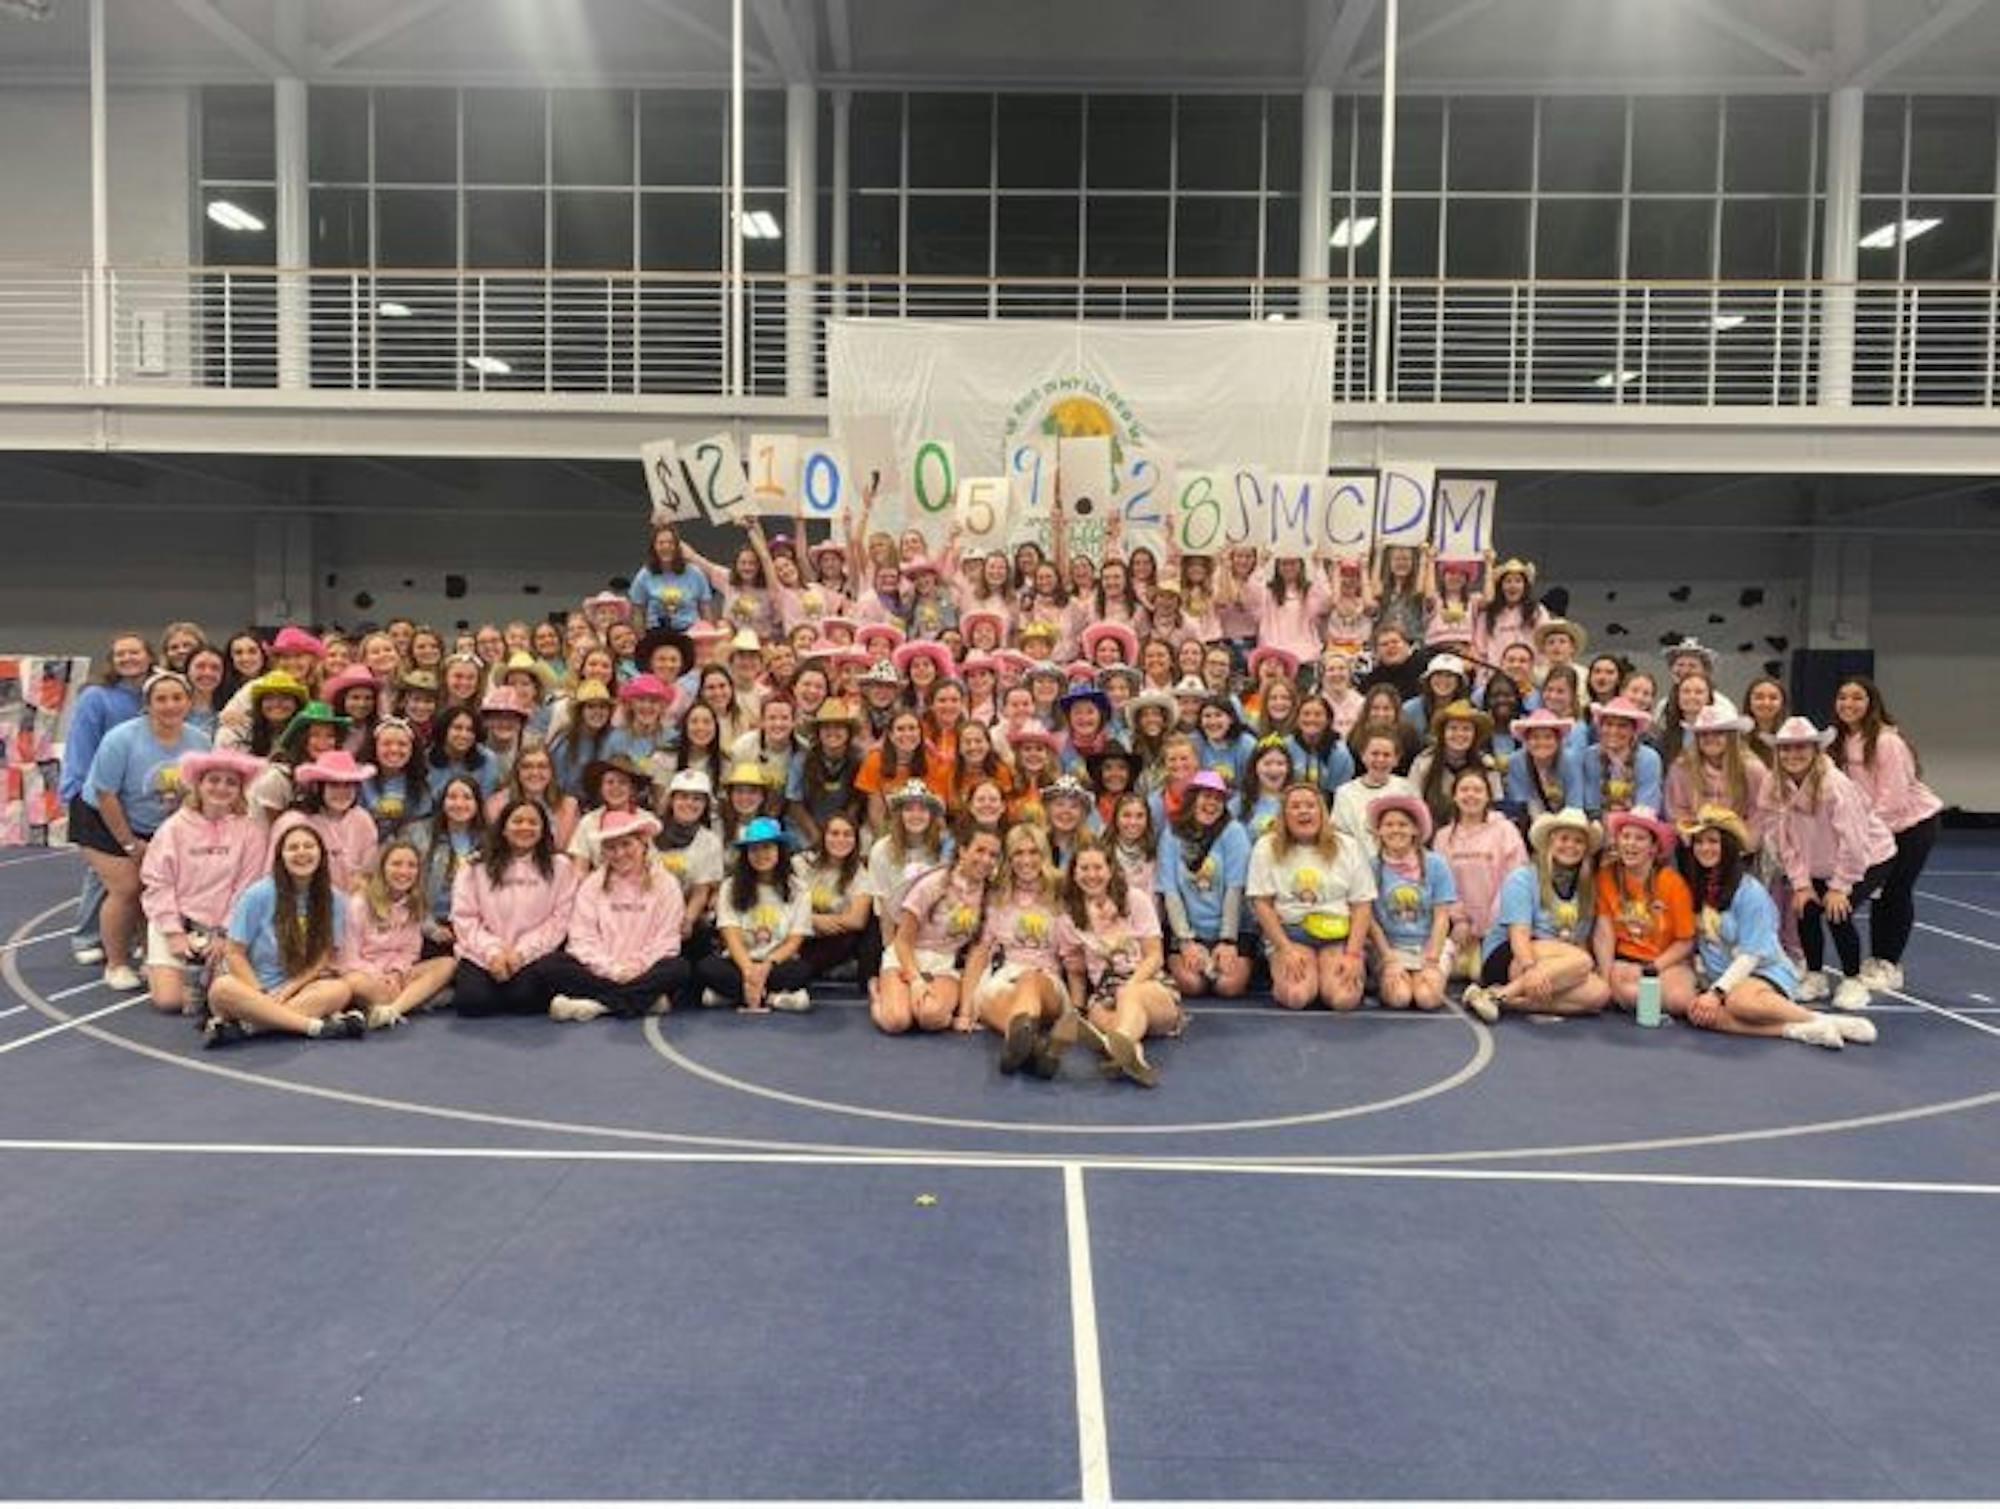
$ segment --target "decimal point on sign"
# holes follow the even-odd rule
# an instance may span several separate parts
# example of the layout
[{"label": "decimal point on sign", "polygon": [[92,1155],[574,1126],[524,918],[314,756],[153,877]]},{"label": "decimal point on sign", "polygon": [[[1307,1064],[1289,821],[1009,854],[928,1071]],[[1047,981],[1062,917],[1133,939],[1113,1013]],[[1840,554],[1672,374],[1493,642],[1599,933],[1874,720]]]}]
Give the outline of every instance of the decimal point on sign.
[{"label": "decimal point on sign", "polygon": [[1078,517],[1088,517],[1094,512],[1095,506],[1094,501],[1088,497],[1079,497],[1074,506],[1074,510]]}]

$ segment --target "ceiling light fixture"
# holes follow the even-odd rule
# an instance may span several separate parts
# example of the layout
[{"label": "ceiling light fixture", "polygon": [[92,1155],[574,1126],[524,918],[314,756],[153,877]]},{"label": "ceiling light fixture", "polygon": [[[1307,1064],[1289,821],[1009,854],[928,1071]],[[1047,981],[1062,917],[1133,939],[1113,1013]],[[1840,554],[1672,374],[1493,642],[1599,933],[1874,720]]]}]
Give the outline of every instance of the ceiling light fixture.
[{"label": "ceiling light fixture", "polygon": [[752,210],[745,214],[742,224],[742,235],[744,239],[782,239],[782,231],[775,217],[768,210]]},{"label": "ceiling light fixture", "polygon": [[1938,227],[1942,222],[1940,217],[1905,218],[1880,226],[1860,239],[1859,246],[1864,249],[1877,250],[1892,249],[1899,244],[1906,244]]},{"label": "ceiling light fixture", "polygon": [[467,357],[467,366],[473,371],[486,376],[508,375],[513,371],[511,364],[503,359],[482,353]]},{"label": "ceiling light fixture", "polygon": [[413,311],[407,304],[392,300],[383,300],[378,303],[376,312],[380,318],[391,319],[406,319],[413,317]]},{"label": "ceiling light fixture", "polygon": [[1626,369],[1615,371],[1607,371],[1594,379],[1593,385],[1599,388],[1606,389],[1622,387],[1636,381],[1640,375],[1637,371]]},{"label": "ceiling light fixture", "polygon": [[206,214],[209,219],[225,229],[241,232],[263,232],[267,224],[260,218],[230,201],[220,199],[207,203]]},{"label": "ceiling light fixture", "polygon": [[1733,330],[1747,323],[1748,316],[1741,313],[1726,312],[1715,314],[1712,318],[1712,326],[1718,332]]},{"label": "ceiling light fixture", "polygon": [[1333,229],[1329,242],[1331,247],[1342,249],[1355,248],[1363,245],[1371,238],[1377,227],[1378,221],[1376,217],[1343,217]]}]

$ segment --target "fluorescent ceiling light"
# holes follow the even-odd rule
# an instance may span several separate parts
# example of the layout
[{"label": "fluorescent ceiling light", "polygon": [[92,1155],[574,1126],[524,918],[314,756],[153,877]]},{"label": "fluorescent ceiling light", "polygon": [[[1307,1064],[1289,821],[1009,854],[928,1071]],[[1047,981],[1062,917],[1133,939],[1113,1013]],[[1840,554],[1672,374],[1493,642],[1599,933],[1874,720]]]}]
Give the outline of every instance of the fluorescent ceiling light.
[{"label": "fluorescent ceiling light", "polygon": [[1371,238],[1379,223],[1376,217],[1343,217],[1336,225],[1330,237],[1330,246],[1343,249],[1362,246]]},{"label": "fluorescent ceiling light", "polygon": [[510,363],[500,358],[484,354],[476,354],[467,358],[467,366],[472,370],[483,375],[509,375],[513,370]]},{"label": "fluorescent ceiling light", "polygon": [[1905,244],[1931,231],[1941,224],[1941,217],[1907,218],[1881,226],[1861,238],[1859,244],[1860,248],[1873,250],[1892,249],[1900,243]]},{"label": "fluorescent ceiling light", "polygon": [[206,213],[209,219],[226,229],[242,232],[261,232],[266,228],[264,220],[228,200],[216,200],[208,203]]},{"label": "fluorescent ceiling light", "polygon": [[747,212],[742,223],[742,236],[746,239],[781,239],[782,231],[774,216],[768,210],[753,210]]},{"label": "fluorescent ceiling light", "polygon": [[389,319],[406,319],[412,317],[413,312],[407,304],[392,300],[383,300],[378,303],[376,311],[379,317]]},{"label": "fluorescent ceiling light", "polygon": [[1286,321],[1287,315],[1281,312],[1274,312],[1265,317],[1267,322],[1277,323]]},{"label": "fluorescent ceiling light", "polygon": [[1639,373],[1633,370],[1623,369],[1616,371],[1607,371],[1594,379],[1594,386],[1606,389],[1625,386],[1638,379]]},{"label": "fluorescent ceiling light", "polygon": [[1712,319],[1713,328],[1719,332],[1732,330],[1746,324],[1749,316],[1741,313],[1724,312],[1715,314]]}]

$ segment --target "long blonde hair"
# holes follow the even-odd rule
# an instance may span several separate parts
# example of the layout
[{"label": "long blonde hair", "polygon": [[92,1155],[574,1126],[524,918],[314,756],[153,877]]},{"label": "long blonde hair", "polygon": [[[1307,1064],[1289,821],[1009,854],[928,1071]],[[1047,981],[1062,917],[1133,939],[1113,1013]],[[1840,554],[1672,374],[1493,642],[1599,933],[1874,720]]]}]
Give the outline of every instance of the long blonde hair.
[{"label": "long blonde hair", "polygon": [[[1575,892],[1569,903],[1577,908],[1577,936],[1587,938],[1593,921],[1596,877],[1595,856],[1588,850],[1588,839],[1586,834],[1586,853],[1578,865]],[[1533,856],[1539,894],[1543,909],[1553,914],[1562,900],[1555,892],[1553,881],[1553,862],[1550,856],[1552,841],[1543,845]]]},{"label": "long blonde hair", "polygon": [[1290,834],[1284,809],[1293,790],[1308,790],[1314,795],[1321,813],[1321,829],[1311,847],[1325,859],[1331,861],[1337,858],[1341,839],[1322,792],[1316,783],[1295,779],[1286,785],[1281,795],[1279,816],[1269,833],[1274,860],[1283,863],[1296,845]]},{"label": "long blonde hair", "polygon": [[[1747,814],[1750,797],[1750,784],[1742,734],[1724,733],[1725,745],[1722,763],[1729,804],[1739,814]],[[1688,782],[1697,808],[1705,798],[1707,768],[1698,748],[1700,734],[1689,738],[1675,758]]]},{"label": "long blonde hair", "polygon": [[361,890],[367,911],[376,924],[385,928],[395,926],[395,899],[390,895],[384,872],[387,858],[398,849],[407,850],[417,862],[417,873],[409,893],[410,916],[418,921],[430,915],[430,904],[424,886],[425,856],[412,840],[398,837],[385,844],[376,857],[375,864],[363,883]]}]

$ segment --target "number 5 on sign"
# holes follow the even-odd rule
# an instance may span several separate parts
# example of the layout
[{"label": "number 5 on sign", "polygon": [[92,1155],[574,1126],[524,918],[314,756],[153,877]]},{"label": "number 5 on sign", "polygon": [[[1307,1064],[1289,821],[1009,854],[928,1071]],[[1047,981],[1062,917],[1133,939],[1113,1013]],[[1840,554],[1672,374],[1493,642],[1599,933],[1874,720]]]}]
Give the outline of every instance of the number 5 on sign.
[{"label": "number 5 on sign", "polygon": [[844,520],[849,504],[849,469],[845,450],[831,441],[809,443],[804,450],[799,472],[800,494],[807,517],[831,521]]},{"label": "number 5 on sign", "polygon": [[955,519],[960,535],[970,548],[977,549],[1004,543],[1009,525],[1010,507],[1010,490],[1008,478],[1001,477],[967,477],[958,482]]},{"label": "number 5 on sign", "polygon": [[665,524],[681,525],[699,516],[696,504],[683,476],[675,442],[664,440],[641,446],[641,452],[651,504],[652,523],[655,527]]},{"label": "number 5 on sign", "polygon": [[798,435],[782,433],[757,433],[750,437],[751,464],[749,470],[752,511],[761,514],[792,514],[796,512],[796,493],[800,444]]},{"label": "number 5 on sign", "polygon": [[743,471],[734,439],[730,432],[722,431],[699,442],[681,459],[687,478],[704,513],[713,521],[728,519],[744,509],[749,500]]}]

